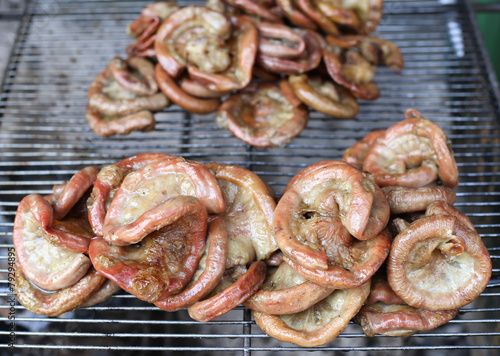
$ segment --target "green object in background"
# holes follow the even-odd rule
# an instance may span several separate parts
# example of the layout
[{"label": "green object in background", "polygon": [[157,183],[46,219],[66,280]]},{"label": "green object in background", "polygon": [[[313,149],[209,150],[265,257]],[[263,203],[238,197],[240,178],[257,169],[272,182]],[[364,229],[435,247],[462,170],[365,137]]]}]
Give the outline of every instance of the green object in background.
[{"label": "green object in background", "polygon": [[[500,12],[476,12],[477,19],[488,51],[499,82],[500,82]],[[500,3],[500,0],[475,0],[475,4],[493,4]]]}]

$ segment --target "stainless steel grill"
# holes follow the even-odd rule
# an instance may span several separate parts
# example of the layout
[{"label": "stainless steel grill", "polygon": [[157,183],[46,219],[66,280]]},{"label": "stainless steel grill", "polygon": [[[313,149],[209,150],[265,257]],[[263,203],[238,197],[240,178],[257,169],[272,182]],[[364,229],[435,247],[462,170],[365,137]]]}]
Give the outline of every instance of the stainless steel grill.
[{"label": "stainless steel grill", "polygon": [[211,115],[203,116],[189,114],[174,106],[157,115],[157,129],[153,132],[101,139],[91,131],[84,118],[87,86],[113,56],[122,54],[130,40],[125,33],[125,26],[136,17],[147,2],[131,1],[85,1],[53,0],[32,2],[27,7],[12,51],[0,93],[0,317],[3,352],[9,347],[10,315],[15,315],[15,345],[17,354],[70,354],[76,350],[89,355],[119,354],[124,355],[160,351],[185,351],[203,353],[222,351],[226,354],[265,355],[271,352],[300,352],[304,349],[270,339],[253,323],[249,310],[241,307],[212,322],[202,324],[189,319],[186,312],[166,313],[127,294],[117,295],[101,305],[65,314],[58,318],[45,318],[30,313],[18,304],[11,310],[8,285],[7,252],[12,245],[12,227],[17,203],[29,193],[48,194],[54,184],[62,182],[86,165],[105,165],[131,155],[146,152],[164,152],[203,161],[216,161],[244,166],[257,173],[280,193],[290,178],[303,167],[323,159],[340,159],[345,149],[373,129],[385,128],[402,119],[405,108],[414,107],[443,127],[452,141],[461,176],[457,207],[470,216],[488,247],[493,261],[493,277],[488,287],[478,300],[463,308],[456,319],[432,332],[421,333],[405,339],[384,337],[366,338],[358,327],[351,324],[332,344],[311,351],[318,354],[334,351],[353,351],[355,355],[369,355],[377,353],[456,355],[496,355],[500,346],[500,172],[500,109],[498,85],[483,45],[468,0],[385,1],[385,16],[376,34],[399,44],[407,64],[401,75],[384,68],[378,69],[376,79],[382,95],[376,102],[362,102],[359,115],[353,120],[335,120],[314,112],[306,130],[286,148],[260,149],[252,148],[216,126]]}]

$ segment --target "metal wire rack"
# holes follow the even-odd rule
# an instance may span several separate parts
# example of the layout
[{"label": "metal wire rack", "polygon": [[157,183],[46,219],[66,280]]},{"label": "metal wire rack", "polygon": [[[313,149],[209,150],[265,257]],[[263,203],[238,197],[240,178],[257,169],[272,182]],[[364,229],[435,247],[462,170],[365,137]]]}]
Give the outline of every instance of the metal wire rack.
[{"label": "metal wire rack", "polygon": [[215,351],[238,355],[266,355],[272,352],[304,352],[305,349],[270,339],[255,325],[248,310],[240,307],[225,316],[204,324],[190,320],[186,312],[166,313],[124,292],[97,306],[64,314],[57,318],[46,318],[29,313],[20,304],[13,305],[8,287],[7,252],[12,246],[12,228],[17,203],[29,193],[48,194],[54,184],[61,183],[86,165],[106,165],[131,155],[146,152],[165,152],[206,162],[215,161],[240,165],[255,171],[279,193],[293,175],[305,166],[324,159],[340,159],[345,149],[372,130],[387,127],[402,119],[405,108],[414,107],[443,127],[452,141],[461,176],[456,206],[470,216],[489,249],[493,262],[493,278],[484,293],[473,303],[463,308],[456,319],[432,332],[421,333],[405,339],[384,337],[366,338],[358,327],[352,324],[335,340],[325,347],[307,351],[319,354],[348,350],[354,355],[380,354],[487,355],[497,354],[500,347],[500,172],[500,108],[498,87],[476,25],[469,1],[462,0],[385,1],[385,15],[376,35],[392,40],[401,48],[407,66],[400,75],[385,68],[377,69],[376,79],[382,96],[375,102],[362,102],[359,115],[354,120],[335,120],[314,112],[305,131],[286,148],[260,149],[250,147],[217,127],[211,115],[202,116],[189,114],[174,106],[156,115],[158,124],[154,132],[102,139],[91,131],[84,118],[87,87],[113,55],[124,55],[124,48],[132,41],[125,33],[125,26],[136,17],[147,2],[82,0],[32,1],[26,8],[3,81],[0,96],[0,316],[1,351],[9,350],[12,322],[15,327],[15,350],[17,354],[66,355],[76,351],[86,355],[153,353],[157,351],[182,351],[203,354]]}]

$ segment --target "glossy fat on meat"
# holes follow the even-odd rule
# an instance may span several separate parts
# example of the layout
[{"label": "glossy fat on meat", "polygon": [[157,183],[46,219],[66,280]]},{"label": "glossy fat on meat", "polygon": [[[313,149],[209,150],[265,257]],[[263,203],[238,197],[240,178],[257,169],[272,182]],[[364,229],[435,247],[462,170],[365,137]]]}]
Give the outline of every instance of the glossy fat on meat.
[{"label": "glossy fat on meat", "polygon": [[226,268],[231,268],[238,265],[247,265],[256,259],[264,260],[270,257],[278,248],[273,235],[272,219],[276,205],[274,198],[274,192],[254,173],[241,167],[216,163],[210,163],[206,165],[215,175],[224,195],[226,203],[226,210],[220,214],[226,225],[228,236],[228,250]]},{"label": "glossy fat on meat", "polygon": [[[277,15],[275,10],[273,13],[273,7],[269,7],[263,2],[254,1],[250,0],[222,0],[227,4],[243,10],[246,14],[254,16],[273,23],[281,23],[282,21],[281,16]],[[272,3],[274,4],[274,0]]]},{"label": "glossy fat on meat", "polygon": [[382,188],[391,209],[391,214],[399,214],[416,212],[421,211],[425,211],[430,204],[436,201],[441,201],[451,205],[455,203],[456,195],[454,191],[448,187],[438,186],[433,186],[416,188],[412,188],[396,186],[387,186]]},{"label": "glossy fat on meat", "polygon": [[425,211],[425,215],[429,215],[428,216],[437,214],[446,215],[450,215],[455,217],[463,224],[467,227],[471,229],[472,231],[477,232],[473,224],[470,219],[456,208],[446,202],[442,201],[435,201],[427,206]]},{"label": "glossy fat on meat", "polygon": [[126,246],[120,246],[110,243],[99,237],[92,240],[89,250],[89,254],[94,266],[99,272],[115,282],[126,291],[145,301],[153,303],[181,290],[189,283],[197,267],[205,245],[207,222],[207,211],[205,206],[196,198],[189,196],[175,196],[162,203],[161,222],[161,227],[157,230],[152,231],[138,243]]},{"label": "glossy fat on meat", "polygon": [[413,307],[432,311],[449,310],[462,307],[477,298],[485,288],[491,276],[491,261],[487,250],[478,234],[461,223],[456,217],[448,215],[433,215],[423,217],[412,223],[394,238],[387,264],[387,272],[389,284],[396,294],[409,305]]},{"label": "glossy fat on meat", "polygon": [[145,110],[138,111],[138,112],[120,117],[108,117],[100,113],[98,110],[88,107],[86,111],[86,120],[94,132],[100,136],[105,137],[116,135],[124,135],[134,131],[139,131],[148,132],[154,130],[155,126],[155,122],[153,114],[149,111]]},{"label": "glossy fat on meat", "polygon": [[338,289],[325,298],[306,310],[299,313],[284,315],[272,315],[259,312],[253,310],[253,316],[257,324],[265,333],[274,338],[281,341],[293,343],[300,346],[307,347],[315,347],[325,345],[335,339],[347,326],[349,322],[360,309],[369,293],[370,289],[370,281],[356,288],[348,289]]},{"label": "glossy fat on meat", "polygon": [[320,286],[308,280],[300,274],[294,271],[286,262],[282,262],[276,270],[269,274],[260,289],[248,299],[243,304],[250,309],[267,314],[278,315],[298,313],[312,306],[332,293],[334,289]]},{"label": "glossy fat on meat", "polygon": [[317,26],[314,21],[313,21],[303,13],[299,10],[294,0],[276,0],[277,5],[280,7],[283,12],[285,17],[293,24],[298,27],[304,28],[312,30],[317,30]]},{"label": "glossy fat on meat", "polygon": [[24,198],[19,204],[14,222],[13,237],[19,264],[27,278],[40,287],[47,290],[53,291],[66,288],[78,282],[87,272],[91,264],[90,259],[85,254],[71,250],[61,243],[51,230],[54,222],[52,206],[39,195],[31,194]]},{"label": "glossy fat on meat", "polygon": [[86,301],[78,307],[81,308],[90,307],[96,305],[105,301],[112,297],[115,294],[122,290],[116,283],[108,279],[106,279],[104,283],[94,292],[91,295]]},{"label": "glossy fat on meat", "polygon": [[19,302],[28,310],[36,314],[44,315],[52,317],[58,316],[68,311],[71,311],[82,305],[85,301],[89,299],[93,293],[99,289],[105,281],[107,279],[98,273],[92,268],[77,282],[72,286],[50,293],[46,293],[31,284],[24,274],[22,268],[16,268],[16,278],[14,286],[14,291]]},{"label": "glossy fat on meat", "polygon": [[385,134],[378,138],[372,146],[366,156],[363,169],[373,174],[377,183],[381,186],[393,185],[409,187],[424,187],[440,179],[443,185],[452,188],[458,186],[458,171],[449,139],[438,125],[422,117],[416,109],[408,109],[405,114],[406,119],[392,126],[386,130]]},{"label": "glossy fat on meat", "polygon": [[104,239],[115,244],[124,245],[135,243],[141,240],[147,234],[163,226],[164,203],[173,197],[182,196],[195,196],[204,204],[210,213],[220,213],[226,209],[224,197],[217,181],[210,171],[201,164],[178,157],[153,162],[136,171],[130,173],[126,176],[111,203],[105,217],[103,228],[103,235]]}]

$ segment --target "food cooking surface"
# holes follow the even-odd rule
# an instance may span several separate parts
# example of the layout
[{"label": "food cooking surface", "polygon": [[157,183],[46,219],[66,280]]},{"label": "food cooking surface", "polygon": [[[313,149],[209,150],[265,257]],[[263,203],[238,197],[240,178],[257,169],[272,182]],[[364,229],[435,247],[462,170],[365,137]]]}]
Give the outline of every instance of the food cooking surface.
[{"label": "food cooking surface", "polygon": [[[405,60],[405,68],[398,74],[387,68],[378,68],[375,77],[381,95],[375,102],[360,101],[360,112],[354,119],[336,120],[312,111],[307,128],[285,148],[260,149],[251,147],[216,125],[213,114],[203,115],[189,114],[174,105],[155,115],[157,124],[154,132],[134,132],[122,137],[101,138],[90,129],[84,117],[88,86],[114,56],[124,56],[124,48],[133,41],[126,33],[126,27],[148,2],[65,2],[34,2],[29,8],[16,43],[0,101],[1,199],[2,285],[2,321],[8,323],[8,249],[11,245],[14,214],[20,200],[29,193],[49,194],[53,185],[66,180],[85,166],[96,165],[101,167],[132,155],[147,152],[162,152],[206,162],[213,161],[238,165],[253,170],[280,195],[290,178],[304,167],[325,159],[341,159],[345,149],[375,129],[384,129],[403,119],[405,109],[415,107],[426,117],[439,124],[451,139],[460,174],[456,206],[470,217],[489,250],[493,263],[492,281],[475,303],[462,308],[456,319],[432,332],[424,332],[406,339],[381,337],[370,339],[364,337],[359,327],[351,324],[328,348],[346,350],[360,348],[366,351],[410,346],[416,352],[438,346],[445,352],[458,347],[465,355],[475,345],[485,349],[497,347],[499,331],[495,329],[500,316],[498,251],[500,202],[498,180],[498,167],[500,158],[499,105],[471,22],[464,3],[445,5],[430,1],[385,1],[384,18],[374,34],[398,44]],[[248,310],[240,307],[220,319],[204,324],[192,321],[185,311],[167,313],[122,292],[101,305],[71,313],[50,321],[27,312],[20,305],[16,307],[17,342],[46,348],[63,343],[75,348],[83,347],[121,349],[158,349],[207,351],[222,347],[232,348],[225,354],[278,350],[302,350],[268,338],[255,325]]]}]

